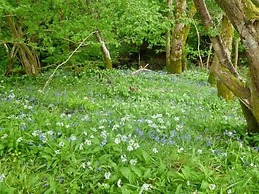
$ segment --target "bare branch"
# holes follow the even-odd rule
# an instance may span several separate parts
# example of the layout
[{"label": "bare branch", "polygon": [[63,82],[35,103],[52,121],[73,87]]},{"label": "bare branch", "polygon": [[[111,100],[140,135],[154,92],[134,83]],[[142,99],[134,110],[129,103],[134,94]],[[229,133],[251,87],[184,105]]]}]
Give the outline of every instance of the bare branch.
[{"label": "bare branch", "polygon": [[98,31],[94,31],[88,35],[78,46],[69,56],[66,60],[57,66],[46,82],[42,90],[42,92],[44,92],[49,83],[54,76],[57,70],[63,65],[69,61],[72,56],[73,56],[75,52],[77,52],[78,49],[83,45],[84,45],[85,41],[92,35]]}]

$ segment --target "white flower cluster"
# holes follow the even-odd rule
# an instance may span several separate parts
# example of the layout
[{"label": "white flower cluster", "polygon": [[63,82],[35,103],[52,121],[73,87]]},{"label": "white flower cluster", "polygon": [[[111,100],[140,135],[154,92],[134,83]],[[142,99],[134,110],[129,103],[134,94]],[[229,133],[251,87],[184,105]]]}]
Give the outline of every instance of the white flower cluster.
[{"label": "white flower cluster", "polygon": [[85,163],[86,162],[82,163],[82,167],[83,169],[88,168],[91,170],[93,170],[93,169],[92,165],[90,161],[87,162]]},{"label": "white flower cluster", "polygon": [[0,182],[4,182],[2,181],[7,177],[3,174],[0,174]]},{"label": "white flower cluster", "polygon": [[140,191],[139,194],[142,194],[144,192],[142,191],[147,191],[152,189],[152,185],[150,184],[144,183],[142,186]]},{"label": "white flower cluster", "polygon": [[133,151],[134,149],[138,149],[140,147],[138,143],[136,143],[132,138],[129,142],[127,149],[129,151]]}]

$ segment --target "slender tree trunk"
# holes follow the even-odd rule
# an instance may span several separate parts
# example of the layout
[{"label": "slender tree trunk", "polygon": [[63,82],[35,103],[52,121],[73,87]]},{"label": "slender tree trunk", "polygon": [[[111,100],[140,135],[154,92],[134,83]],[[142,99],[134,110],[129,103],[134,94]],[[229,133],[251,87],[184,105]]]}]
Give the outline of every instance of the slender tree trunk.
[{"label": "slender tree trunk", "polygon": [[239,36],[235,42],[235,56],[234,65],[237,70],[238,64],[239,52],[238,47],[239,49],[240,38]]},{"label": "slender tree trunk", "polygon": [[[16,21],[14,17],[10,15],[6,15],[6,17],[5,17],[10,30],[13,36],[17,41],[15,44],[15,47],[17,47],[17,52],[22,65],[27,75],[31,76],[35,76],[39,74],[40,72],[40,63],[38,59],[38,57],[36,53],[33,49],[29,49],[29,48],[26,44],[22,42],[23,43],[20,42],[23,37],[23,33],[22,32],[20,23]],[[13,62],[13,60],[12,62],[14,56],[11,56],[11,60],[7,69],[6,74],[9,74],[9,72],[12,72]]]},{"label": "slender tree trunk", "polygon": [[7,49],[7,54],[9,59],[9,63],[8,64],[5,72],[5,76],[12,75],[13,73],[14,61],[17,54],[18,50],[17,44],[15,43],[12,48],[10,53]]},{"label": "slender tree trunk", "polygon": [[106,46],[104,40],[104,39],[101,33],[99,32],[101,31],[97,31],[96,34],[97,39],[101,45],[101,48],[104,61],[106,69],[112,69],[112,67],[113,69],[112,62],[109,51]]},{"label": "slender tree trunk", "polygon": [[[166,65],[168,69],[170,67],[170,63],[171,49],[171,25],[166,31]],[[171,11],[172,4],[172,0],[167,0],[168,12],[168,13],[167,17],[169,21],[172,19],[171,15],[172,13],[171,14],[172,9]]]},{"label": "slender tree trunk", "polygon": [[184,27],[184,23],[183,21],[185,17],[186,11],[186,0],[178,0],[177,2],[176,0],[175,19],[176,23],[175,24],[174,31],[172,37],[171,57],[170,64],[168,67],[168,72],[171,73],[181,74],[183,70],[182,64],[183,42],[184,37],[183,33]]},{"label": "slender tree trunk", "polygon": [[[191,25],[190,21],[189,23],[184,26],[183,32],[182,49],[182,69],[183,71],[187,70],[187,56],[186,58],[187,54],[186,49],[185,47],[186,43],[189,33]],[[188,18],[191,19],[193,19],[194,15],[196,14],[197,10],[194,4],[193,4],[188,14]]]}]

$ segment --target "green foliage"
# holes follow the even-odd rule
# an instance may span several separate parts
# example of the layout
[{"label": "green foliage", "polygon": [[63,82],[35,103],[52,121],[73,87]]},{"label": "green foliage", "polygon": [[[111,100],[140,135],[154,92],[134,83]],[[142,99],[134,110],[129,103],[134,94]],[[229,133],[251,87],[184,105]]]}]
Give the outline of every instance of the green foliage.
[{"label": "green foliage", "polygon": [[[47,65],[57,64],[62,62],[68,57],[69,53],[73,51],[86,36],[97,29],[101,31],[109,48],[113,59],[116,58],[120,50],[119,46],[124,43],[141,45],[145,39],[150,44],[163,44],[164,40],[160,37],[164,32],[167,25],[163,22],[164,20],[160,7],[161,3],[153,1],[121,1],[117,0],[91,1],[86,2],[73,0],[68,2],[63,0],[59,1],[39,1],[37,2],[25,0],[17,2],[12,2],[5,0],[0,11],[3,15],[4,20],[0,27],[2,29],[0,35],[2,43],[8,43],[9,51],[16,41],[24,42],[33,48],[37,50],[42,63]],[[80,50],[71,60],[70,64],[80,63],[87,64],[86,61],[91,61],[102,60],[99,44],[93,35]],[[18,40],[14,39],[12,34],[5,20],[5,15],[13,15],[18,23],[20,23],[23,32],[23,36]]]},{"label": "green foliage", "polygon": [[[244,133],[242,140],[239,131],[244,130],[245,123],[236,100],[232,105],[217,98],[215,89],[211,88],[207,85],[206,72],[187,71],[181,76],[168,75],[162,72],[158,73],[142,74],[132,76],[130,71],[87,71],[82,74],[80,79],[70,74],[59,71],[51,82],[47,91],[43,94],[40,90],[49,75],[44,74],[36,78],[20,77],[0,78],[0,97],[1,101],[0,128],[0,193],[156,193],[251,193],[255,193],[258,185],[258,171],[256,166],[258,162],[258,144],[256,140],[253,148],[246,143],[248,137]],[[129,90],[132,85],[137,90]]]}]

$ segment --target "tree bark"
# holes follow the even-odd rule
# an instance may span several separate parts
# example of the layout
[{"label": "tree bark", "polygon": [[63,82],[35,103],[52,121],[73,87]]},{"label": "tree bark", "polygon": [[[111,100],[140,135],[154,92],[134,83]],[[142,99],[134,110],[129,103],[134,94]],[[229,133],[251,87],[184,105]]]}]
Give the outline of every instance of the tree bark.
[{"label": "tree bark", "polygon": [[[10,15],[6,15],[6,17],[5,17],[11,33],[12,33],[12,35],[16,41],[15,45],[17,48],[18,55],[20,59],[22,65],[27,75],[31,76],[35,76],[39,74],[40,72],[40,63],[38,59],[38,57],[36,53],[33,49],[29,49],[29,47],[23,42],[22,37],[23,39],[23,34],[21,29],[21,25],[19,22],[15,21],[15,18],[14,17]],[[9,74],[11,71],[12,73],[12,68],[13,66],[12,61],[10,61],[6,74]],[[15,56],[11,56],[11,60],[13,60],[13,57]]]},{"label": "tree bark", "polygon": [[[223,14],[221,30],[221,34],[224,46],[225,46],[229,55],[230,57],[231,55],[232,49],[232,45],[234,33],[234,29],[231,23],[225,14],[224,16]],[[217,80],[217,86],[218,96],[226,100],[232,101],[234,99],[234,95],[233,94],[226,86],[221,80]]]},{"label": "tree bark", "polygon": [[[187,53],[185,47],[186,43],[189,33],[191,25],[191,22],[190,22],[184,26],[183,32],[182,49],[182,67],[183,71],[187,70]],[[194,4],[193,4],[188,14],[188,18],[192,20],[195,15],[197,11],[197,10]]]},{"label": "tree bark", "polygon": [[[171,25],[166,31],[166,65],[169,69],[170,65],[170,61],[171,49]],[[173,18],[171,16],[172,0],[167,0],[168,11],[167,18],[169,21]]]},{"label": "tree bark", "polygon": [[112,63],[112,62],[109,51],[106,46],[104,40],[104,38],[103,38],[101,33],[99,32],[101,31],[97,31],[96,34],[97,39],[101,45],[101,48],[104,61],[106,69],[111,69],[113,68]]},{"label": "tree bark", "polygon": [[[259,47],[259,9],[258,5],[249,0],[216,0],[216,1],[229,18],[231,22],[238,32],[244,45],[249,63],[249,72],[248,83],[246,84],[243,83],[239,75],[233,65],[231,61],[228,53],[222,41],[220,36],[210,36],[215,51],[221,63],[225,67],[220,67],[217,73],[219,78],[240,100],[241,106],[243,110],[244,115],[248,125],[248,130],[252,132],[259,132],[259,62],[259,57],[258,53]],[[210,16],[208,11],[204,0],[194,0],[196,6],[200,15],[200,17],[206,29],[208,30],[214,27],[214,23]],[[228,70],[224,69],[227,68]]]},{"label": "tree bark", "polygon": [[215,87],[217,86],[217,82],[218,78],[217,79],[217,74],[216,70],[219,65],[219,61],[216,55],[214,55],[212,61],[212,62],[209,69],[209,73],[208,82],[209,82],[211,86]]},{"label": "tree bark", "polygon": [[170,64],[168,67],[168,72],[171,73],[181,74],[183,69],[182,65],[183,41],[183,37],[184,23],[183,21],[186,13],[186,9],[187,3],[186,5],[186,0],[178,0],[177,2],[176,0],[175,19],[176,23],[175,24],[174,31],[172,37],[171,57]]}]

